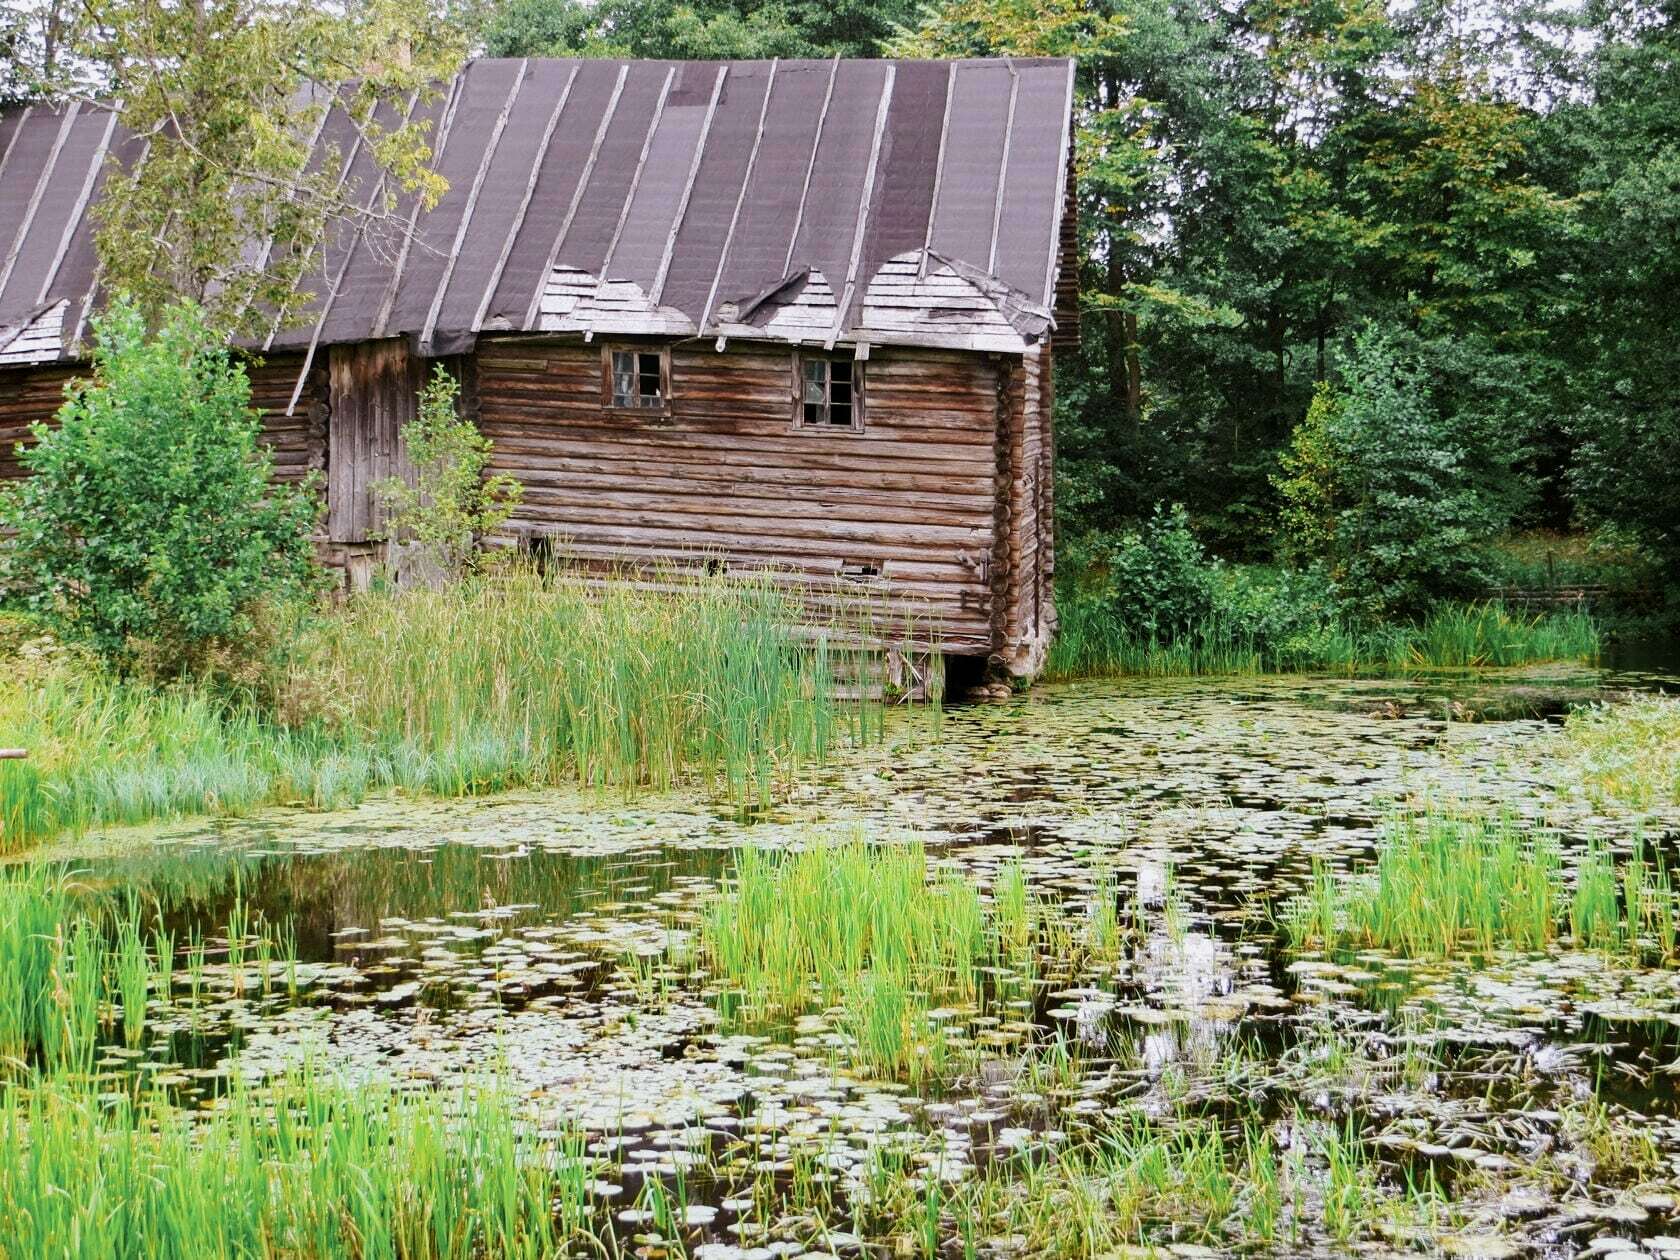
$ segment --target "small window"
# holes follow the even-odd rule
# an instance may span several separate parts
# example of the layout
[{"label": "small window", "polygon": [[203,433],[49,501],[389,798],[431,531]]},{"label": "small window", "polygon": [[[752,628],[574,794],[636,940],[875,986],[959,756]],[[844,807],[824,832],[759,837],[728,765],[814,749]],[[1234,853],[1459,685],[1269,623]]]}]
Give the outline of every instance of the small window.
[{"label": "small window", "polygon": [[797,358],[800,388],[798,422],[802,427],[819,428],[860,429],[862,425],[861,392],[861,365],[852,357],[824,357],[805,355]]},{"label": "small window", "polygon": [[666,413],[669,405],[669,353],[660,349],[645,349],[630,347],[606,347],[603,352],[603,402],[609,407],[619,410]]}]

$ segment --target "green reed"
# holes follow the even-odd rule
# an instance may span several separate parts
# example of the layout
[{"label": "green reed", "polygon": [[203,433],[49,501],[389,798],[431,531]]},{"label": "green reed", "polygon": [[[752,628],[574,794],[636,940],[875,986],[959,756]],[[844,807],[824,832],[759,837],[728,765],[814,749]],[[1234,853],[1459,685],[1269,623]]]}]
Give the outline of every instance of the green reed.
[{"label": "green reed", "polygon": [[917,1072],[939,1065],[942,1040],[926,1015],[933,1003],[974,999],[987,949],[987,917],[978,893],[957,873],[933,874],[921,845],[871,845],[857,841],[776,855],[753,849],[742,850],[724,893],[707,907],[700,928],[700,955],[728,988],[726,1003],[738,1017],[759,1021],[831,1006],[840,1007],[861,1061],[876,1068]]},{"label": "green reed", "polygon": [[[513,1101],[495,1085],[402,1093],[383,1085],[343,1085],[301,1073],[256,1088],[238,1085],[211,1111],[175,1107],[161,1093],[100,1097],[89,1087],[61,1079],[0,1087],[0,1215],[9,1222],[0,1254],[23,1256],[60,1254],[69,1238],[81,1260],[161,1260],[278,1255],[351,1260],[531,1258],[556,1254],[589,1236],[596,1214],[589,1190],[595,1176],[581,1136],[568,1130],[541,1138],[519,1121]],[[97,1188],[97,1193],[64,1193],[65,1186]]]},{"label": "green reed", "polygon": [[332,807],[391,786],[452,796],[570,782],[627,789],[701,780],[744,805],[761,803],[841,740],[877,736],[879,702],[841,699],[828,635],[794,633],[800,611],[768,580],[666,575],[656,583],[587,582],[519,573],[442,589],[368,593],[305,628],[268,686],[274,698],[264,708],[186,684],[164,689],[106,676],[95,668],[0,671],[0,734],[31,752],[28,760],[0,763],[0,853],[63,831],[294,801]]},{"label": "green reed", "polygon": [[1603,634],[1589,614],[1579,611],[1525,615],[1497,602],[1440,605],[1417,622],[1362,627],[1327,614],[1321,623],[1277,642],[1258,631],[1242,616],[1219,609],[1171,637],[1140,635],[1110,616],[1100,601],[1076,598],[1062,604],[1058,634],[1045,671],[1050,679],[1114,676],[1166,677],[1311,671],[1403,673],[1429,669],[1491,668],[1552,661],[1596,658],[1602,650]]},{"label": "green reed", "polygon": [[131,1048],[139,1046],[143,1039],[153,979],[152,961],[140,928],[138,912],[131,903],[128,913],[118,919],[113,965],[115,976],[115,986],[120,1008],[125,1041]]},{"label": "green reed", "polygon": [[1556,837],[1526,830],[1515,818],[1459,815],[1428,809],[1386,820],[1375,864],[1365,870],[1343,876],[1316,861],[1308,888],[1286,906],[1282,924],[1295,945],[1388,948],[1413,957],[1443,957],[1504,949],[1541,952],[1566,935],[1572,945],[1642,958],[1654,951],[1662,960],[1672,959],[1680,925],[1680,904],[1664,867],[1649,862],[1642,843],[1620,867],[1602,842],[1590,841],[1569,873]]}]

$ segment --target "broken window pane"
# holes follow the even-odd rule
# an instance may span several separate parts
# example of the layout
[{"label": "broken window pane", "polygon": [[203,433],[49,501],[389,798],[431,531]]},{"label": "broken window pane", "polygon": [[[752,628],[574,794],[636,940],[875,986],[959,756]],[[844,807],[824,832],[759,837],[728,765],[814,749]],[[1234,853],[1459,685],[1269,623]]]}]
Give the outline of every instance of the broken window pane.
[{"label": "broken window pane", "polygon": [[638,356],[640,364],[640,405],[658,407],[662,401],[662,387],[660,365],[660,356],[656,353],[643,353]]},{"label": "broken window pane", "polygon": [[804,425],[828,427],[856,427],[856,396],[854,390],[857,369],[852,359],[803,357],[801,372],[801,420]]}]

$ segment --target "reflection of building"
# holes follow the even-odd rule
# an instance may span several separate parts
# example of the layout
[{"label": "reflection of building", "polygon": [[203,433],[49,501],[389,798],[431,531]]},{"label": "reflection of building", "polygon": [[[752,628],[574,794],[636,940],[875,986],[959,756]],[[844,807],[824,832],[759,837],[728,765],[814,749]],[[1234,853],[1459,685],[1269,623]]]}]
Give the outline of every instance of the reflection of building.
[{"label": "reflection of building", "polygon": [[[310,302],[260,342],[251,375],[281,476],[323,470],[329,499],[324,544],[355,581],[375,561],[379,511],[371,484],[406,470],[398,434],[430,358],[460,373],[466,410],[496,442],[498,467],[526,483],[524,502],[502,541],[590,566],[655,561],[777,573],[819,611],[840,602],[871,607],[873,624],[927,626],[940,647],[1020,674],[1036,670],[1053,627],[1050,474],[1051,347],[1077,335],[1070,165],[1071,61],[652,63],[476,60],[428,105],[446,194],[432,211],[404,210],[412,235],[381,249],[346,228],[320,249]],[[142,145],[99,109],[33,107],[0,120],[0,476],[16,470],[11,445],[55,408],[98,299],[90,215],[106,155],[133,161]],[[332,114],[315,142],[375,196],[377,174],[346,120]]]}]

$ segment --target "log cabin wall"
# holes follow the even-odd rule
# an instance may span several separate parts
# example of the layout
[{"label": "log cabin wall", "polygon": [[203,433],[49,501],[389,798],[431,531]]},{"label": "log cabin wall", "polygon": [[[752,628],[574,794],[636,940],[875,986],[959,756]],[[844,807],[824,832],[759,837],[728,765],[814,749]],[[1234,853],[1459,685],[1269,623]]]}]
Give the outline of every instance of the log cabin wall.
[{"label": "log cabin wall", "polygon": [[[310,471],[326,467],[326,431],[328,404],[326,372],[317,369],[310,372],[292,415],[285,414],[304,362],[301,355],[275,355],[246,364],[252,388],[252,405],[261,413],[262,427],[258,438],[274,452],[276,481],[298,482]],[[0,370],[0,480],[24,475],[15,453],[18,443],[28,443],[32,423],[52,420],[63,403],[65,385],[88,372],[84,364],[57,364],[50,366]]]},{"label": "log cabin wall", "polygon": [[507,530],[521,539],[547,539],[558,552],[586,563],[722,561],[733,570],[767,570],[797,582],[819,621],[826,605],[867,603],[878,635],[934,642],[948,653],[978,655],[993,651],[998,467],[999,381],[1017,378],[1008,360],[948,352],[878,348],[863,366],[863,429],[814,430],[795,426],[794,354],[787,346],[677,346],[671,350],[669,416],[628,416],[602,405],[602,353],[599,343],[503,339],[480,342],[468,404],[494,446],[494,467],[524,483],[524,499]]},{"label": "log cabin wall", "polygon": [[31,427],[35,422],[51,420],[64,400],[64,388],[79,372],[71,367],[53,366],[0,371],[0,480],[24,476],[24,470],[17,457],[17,447],[31,441]]}]

